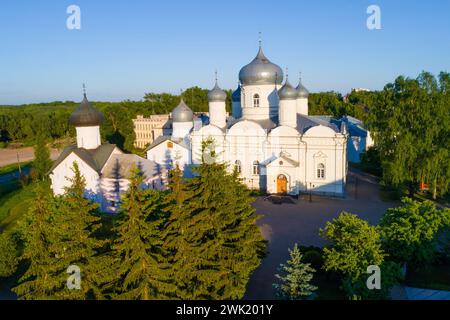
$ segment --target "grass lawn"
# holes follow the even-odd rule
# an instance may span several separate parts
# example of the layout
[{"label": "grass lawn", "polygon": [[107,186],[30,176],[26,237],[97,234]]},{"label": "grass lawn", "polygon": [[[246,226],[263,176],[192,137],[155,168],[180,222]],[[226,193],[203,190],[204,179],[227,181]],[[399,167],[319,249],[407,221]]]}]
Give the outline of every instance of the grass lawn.
[{"label": "grass lawn", "polygon": [[[19,164],[15,163],[16,164],[11,164],[6,166],[0,167],[0,175],[8,174],[18,170],[19,166]],[[30,161],[21,163],[20,164],[21,169],[31,166],[32,161]]]},{"label": "grass lawn", "polygon": [[35,184],[31,184],[20,189],[14,191],[0,198],[0,231],[7,231],[12,229],[16,225],[18,220],[27,212],[31,202],[34,197],[33,188]]}]

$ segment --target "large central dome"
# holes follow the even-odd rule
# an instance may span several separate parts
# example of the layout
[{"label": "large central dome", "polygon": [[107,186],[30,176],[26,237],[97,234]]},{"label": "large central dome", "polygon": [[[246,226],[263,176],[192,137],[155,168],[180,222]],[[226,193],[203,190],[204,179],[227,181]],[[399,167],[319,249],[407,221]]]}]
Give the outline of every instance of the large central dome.
[{"label": "large central dome", "polygon": [[274,64],[267,59],[264,54],[260,46],[257,56],[248,64],[241,69],[239,73],[239,78],[240,82],[244,85],[250,85],[281,84],[283,80],[283,71],[278,65]]}]

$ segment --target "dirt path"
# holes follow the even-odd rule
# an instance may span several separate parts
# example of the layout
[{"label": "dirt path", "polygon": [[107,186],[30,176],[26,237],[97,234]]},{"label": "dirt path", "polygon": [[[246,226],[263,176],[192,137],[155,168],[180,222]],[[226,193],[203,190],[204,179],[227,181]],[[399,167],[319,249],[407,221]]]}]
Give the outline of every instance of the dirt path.
[{"label": "dirt path", "polygon": [[[25,162],[30,161],[34,159],[34,147],[22,147],[24,148],[12,149],[0,149],[0,167],[12,164],[17,163],[19,157],[19,162]],[[52,160],[55,160],[59,155],[61,151],[57,149],[53,148],[50,151],[50,156]]]}]

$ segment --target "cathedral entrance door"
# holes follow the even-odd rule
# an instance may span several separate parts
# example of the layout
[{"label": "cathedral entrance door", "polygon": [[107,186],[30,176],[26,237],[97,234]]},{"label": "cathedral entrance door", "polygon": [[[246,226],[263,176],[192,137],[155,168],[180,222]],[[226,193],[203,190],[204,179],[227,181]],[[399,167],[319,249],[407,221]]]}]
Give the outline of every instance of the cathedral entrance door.
[{"label": "cathedral entrance door", "polygon": [[286,193],[287,191],[287,179],[285,175],[281,174],[277,176],[277,193]]}]

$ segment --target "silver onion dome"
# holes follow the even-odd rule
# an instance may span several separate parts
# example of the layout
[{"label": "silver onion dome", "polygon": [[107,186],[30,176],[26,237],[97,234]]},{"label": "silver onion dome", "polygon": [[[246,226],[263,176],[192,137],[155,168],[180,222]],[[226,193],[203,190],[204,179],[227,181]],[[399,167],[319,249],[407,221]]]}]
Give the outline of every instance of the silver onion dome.
[{"label": "silver onion dome", "polygon": [[93,107],[91,105],[87,99],[85,92],[84,97],[78,108],[72,113],[69,119],[69,123],[76,127],[80,127],[97,126],[101,124],[103,120],[103,114],[97,110]]},{"label": "silver onion dome", "polygon": [[297,97],[300,98],[308,98],[309,94],[309,92],[303,85],[300,78],[300,80],[298,86],[296,87],[297,93]]},{"label": "silver onion dome", "polygon": [[281,84],[283,80],[283,71],[278,65],[274,64],[267,59],[264,54],[260,46],[257,56],[248,64],[241,69],[239,73],[239,78],[240,82],[244,85],[253,85],[276,84]]},{"label": "silver onion dome", "polygon": [[280,90],[278,90],[279,99],[282,100],[295,100],[297,99],[298,93],[296,89],[290,84],[288,80],[287,79],[285,83]]},{"label": "silver onion dome", "polygon": [[193,121],[193,112],[185,103],[183,99],[181,99],[181,101],[178,106],[174,108],[172,112],[172,116],[173,122],[189,122]]},{"label": "silver onion dome", "polygon": [[208,92],[208,101],[211,102],[225,102],[227,97],[227,96],[226,92],[219,87],[217,81],[216,82],[214,88]]},{"label": "silver onion dome", "polygon": [[237,89],[232,93],[232,101],[235,102],[240,102],[241,100],[241,86],[239,85]]}]

